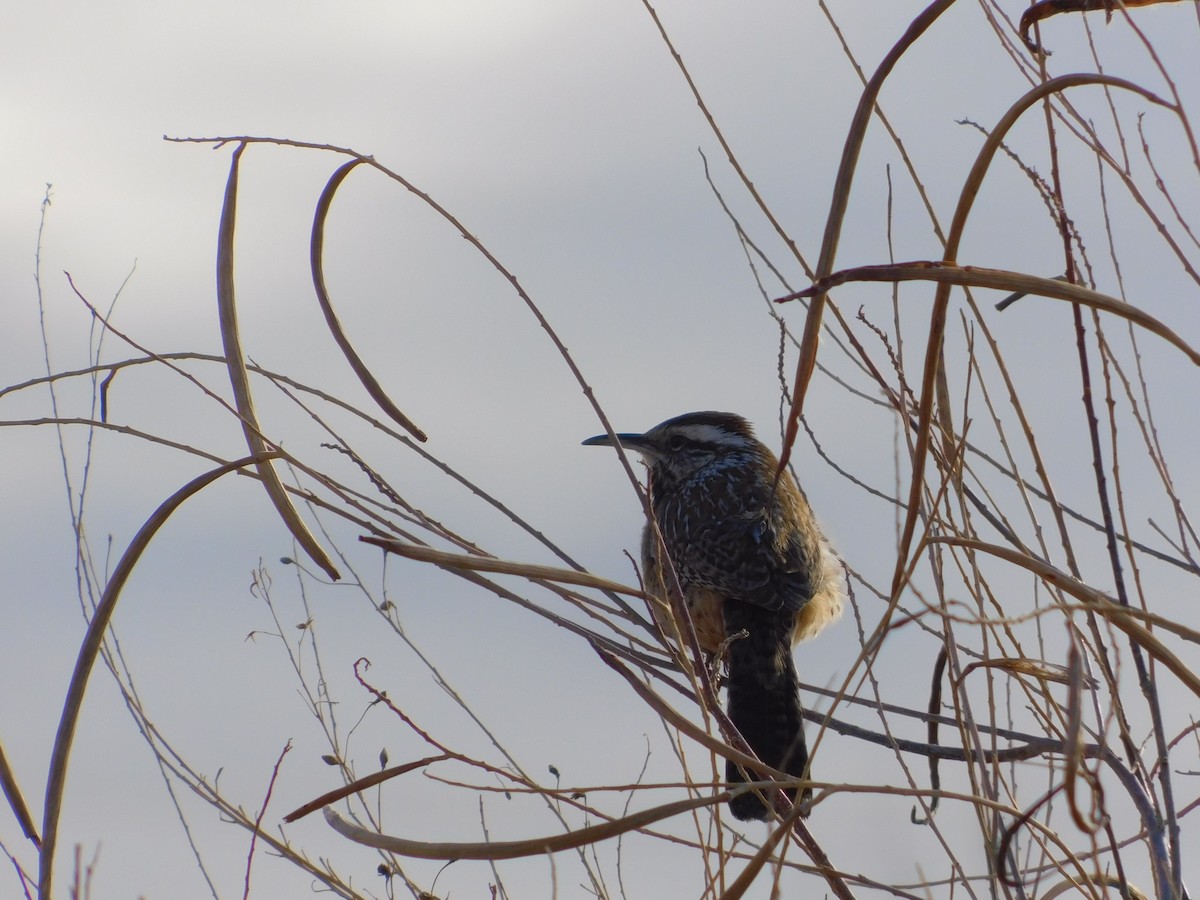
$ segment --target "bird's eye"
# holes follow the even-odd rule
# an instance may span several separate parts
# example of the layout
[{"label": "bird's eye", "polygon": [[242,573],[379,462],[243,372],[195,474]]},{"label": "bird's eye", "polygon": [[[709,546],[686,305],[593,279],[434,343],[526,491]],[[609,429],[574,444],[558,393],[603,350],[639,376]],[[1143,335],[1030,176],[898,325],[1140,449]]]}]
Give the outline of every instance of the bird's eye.
[{"label": "bird's eye", "polygon": [[668,449],[674,452],[681,450],[685,445],[685,439],[679,435],[672,435],[668,440]]}]

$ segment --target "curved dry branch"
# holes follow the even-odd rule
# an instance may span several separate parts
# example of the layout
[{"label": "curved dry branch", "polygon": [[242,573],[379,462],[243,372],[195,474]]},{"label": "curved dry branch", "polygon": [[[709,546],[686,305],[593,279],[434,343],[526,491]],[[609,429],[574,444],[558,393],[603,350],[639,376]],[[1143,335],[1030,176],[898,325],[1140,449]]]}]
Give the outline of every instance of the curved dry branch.
[{"label": "curved dry branch", "polygon": [[517,563],[492,557],[450,553],[393,539],[364,535],[359,540],[406,558],[431,563],[444,568],[515,575],[534,580],[576,585],[649,600],[650,596],[643,591],[584,572],[540,565]]},{"label": "curved dry branch", "polygon": [[272,449],[262,435],[255,412],[244,355],[241,346],[236,312],[233,263],[237,189],[240,158],[247,144],[241,142],[233,153],[221,213],[217,252],[217,299],[222,341],[236,406],[249,449],[258,462],[256,467],[267,493],[284,523],[308,556],[334,581],[341,577],[332,561],[319,544],[292,503],[276,471],[268,460]]},{"label": "curved dry branch", "polygon": [[305,817],[311,813],[356,793],[363,791],[398,776],[432,764],[454,758],[453,754],[445,752],[437,755],[416,760],[412,762],[388,768],[354,780],[350,783],[327,792],[297,808],[283,817],[283,822],[289,824]]},{"label": "curved dry branch", "polygon": [[407,857],[436,860],[486,860],[495,861],[541,855],[579,848],[638,829],[676,815],[727,801],[736,794],[746,792],[742,787],[733,792],[723,791],[708,797],[692,798],[658,806],[617,819],[565,833],[516,841],[468,843],[419,841],[372,832],[343,818],[332,807],[326,806],[323,811],[327,822],[334,830],[357,843]]},{"label": "curved dry branch", "polygon": [[48,773],[42,833],[42,851],[39,858],[39,897],[50,898],[58,826],[65,789],[66,773],[72,743],[88,681],[122,590],[138,561],[159,529],[183,502],[225,474],[252,465],[261,465],[273,453],[265,457],[256,455],[229,462],[194,479],[174,493],[158,507],[137,532],[114,569],[89,624],[79,651],[57,730]]},{"label": "curved dry branch", "polygon": [[329,210],[336,191],[351,170],[363,163],[363,159],[353,159],[340,167],[330,178],[320,197],[315,211],[310,244],[310,265],[315,292],[329,330],[355,374],[370,396],[383,411],[417,440],[423,442],[427,440],[427,434],[408,418],[393,402],[350,343],[332,307],[325,284],[323,264],[324,230]]},{"label": "curved dry branch", "polygon": [[863,266],[839,271],[803,290],[778,298],[776,302],[814,297],[839,285],[855,282],[875,282],[926,281],[949,285],[1006,290],[1076,303],[1119,316],[1159,336],[1186,354],[1194,364],[1200,365],[1200,354],[1163,322],[1139,307],[1112,296],[1055,278],[1047,278],[1013,271],[974,266],[964,266],[942,261],[912,261],[892,264]]},{"label": "curved dry branch", "polygon": [[[1114,6],[1113,0],[1041,0],[1030,5],[1022,14],[1019,25],[1019,34],[1027,49],[1032,53],[1050,55],[1048,51],[1030,36],[1030,30],[1038,23],[1056,15],[1067,13],[1083,13],[1103,10],[1111,18]],[[1179,0],[1122,0],[1121,6],[1128,8],[1152,5],[1165,2],[1179,2]]]}]

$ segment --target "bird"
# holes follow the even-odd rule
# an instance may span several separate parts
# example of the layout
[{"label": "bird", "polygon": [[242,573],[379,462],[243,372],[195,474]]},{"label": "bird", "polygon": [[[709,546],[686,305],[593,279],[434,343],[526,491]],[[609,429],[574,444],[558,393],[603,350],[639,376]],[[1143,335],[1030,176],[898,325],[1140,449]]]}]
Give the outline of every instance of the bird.
[{"label": "bird", "polygon": [[[672,597],[686,602],[701,649],[709,655],[724,654],[728,672],[725,682],[729,718],[761,762],[797,778],[808,778],[808,758],[792,645],[814,636],[840,617],[845,599],[844,565],[823,533],[802,490],[787,469],[780,473],[777,456],[757,438],[747,419],[729,412],[703,411],[674,416],[643,433],[600,434],[583,441],[585,447],[618,444],[639,454],[648,468],[649,516],[642,535],[641,560],[644,591],[659,600],[649,605],[663,632],[680,640],[671,605]],[[741,821],[769,819],[771,809],[758,792],[746,792],[730,799],[730,812]],[[746,781],[746,774],[733,760],[726,760],[726,781],[732,786]],[[800,796],[809,801],[811,788]]]}]

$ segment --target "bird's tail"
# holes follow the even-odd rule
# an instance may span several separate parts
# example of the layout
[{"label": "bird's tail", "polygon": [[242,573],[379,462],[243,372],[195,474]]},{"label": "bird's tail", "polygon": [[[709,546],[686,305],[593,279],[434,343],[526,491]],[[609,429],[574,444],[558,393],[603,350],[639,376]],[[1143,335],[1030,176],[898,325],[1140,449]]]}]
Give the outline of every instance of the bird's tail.
[{"label": "bird's tail", "polygon": [[[791,653],[791,636],[794,614],[785,610],[773,611],[744,602],[726,601],[724,609],[726,632],[731,637],[745,629],[748,636],[731,642],[728,649],[729,659],[728,698],[730,719],[760,759],[769,766],[795,776],[803,775],[809,760],[802,727],[802,710],[798,690],[798,679]],[[732,814],[740,820],[766,820],[770,814],[758,794],[751,792],[735,798],[730,805]],[[726,776],[731,785],[747,780],[739,767],[729,760]],[[806,790],[803,799],[809,799],[812,790]],[[795,800],[795,791],[788,791],[789,798]]]}]

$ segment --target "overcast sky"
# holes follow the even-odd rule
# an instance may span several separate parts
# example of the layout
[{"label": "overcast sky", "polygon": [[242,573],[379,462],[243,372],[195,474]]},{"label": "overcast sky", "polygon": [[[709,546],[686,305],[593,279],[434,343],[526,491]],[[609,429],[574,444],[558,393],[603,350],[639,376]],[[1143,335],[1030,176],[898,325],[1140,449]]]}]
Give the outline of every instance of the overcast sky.
[{"label": "overcast sky", "polygon": [[[764,296],[788,291],[759,258],[752,267],[704,172],[791,287],[809,282],[735,176],[647,11],[637,2],[217,2],[187,6],[146,2],[19,4],[0,15],[0,110],[5,126],[0,184],[1,386],[45,374],[34,274],[41,206],[50,184],[39,267],[52,369],[86,367],[92,321],[67,282],[104,309],[120,291],[112,322],[154,352],[221,353],[214,295],[217,223],[232,147],[169,142],[162,137],[270,136],[347,147],[373,156],[450,210],[521,282],[565,343],[618,430],[640,430],[688,409],[728,409],[748,416],[771,446],[779,446],[779,330]],[[641,519],[637,499],[611,452],[578,446],[602,428],[559,354],[507,282],[444,221],[383,174],[360,166],[336,196],[326,238],[328,287],[351,340],[395,400],[430,436],[428,450],[494,494],[594,572],[629,582]],[[123,596],[115,623],[147,708],[192,764],[250,810],[258,810],[275,758],[292,741],[267,821],[338,784],[278,641],[267,609],[250,591],[250,572],[264,559],[288,628],[312,616],[345,730],[369,709],[350,665],[369,656],[372,680],[438,734],[486,755],[487,743],[354,588],[310,588],[306,614],[294,570],[276,561],[298,553],[259,489],[231,476],[191,501],[160,535]],[[649,781],[677,772],[657,720],[575,636],[438,571],[392,560],[385,581],[410,636],[536,778],[555,765],[566,784],[632,783],[652,746]],[[748,176],[808,261],[815,261],[846,131],[862,85],[816,3],[671,3],[657,10]],[[51,427],[6,428],[0,489],[0,740],[40,823],[47,759],[82,629],[62,459]],[[370,408],[324,326],[307,269],[312,207],[342,156],[256,143],[243,155],[235,267],[244,348],[256,363]],[[95,672],[72,758],[59,850],[59,891],[65,890],[73,846],[99,853],[93,897],[208,897],[154,764],[105,671]],[[962,119],[990,127],[1029,86],[973,2],[954,6],[897,70],[880,97],[946,226],[982,136]],[[990,318],[1065,491],[1087,491],[1091,460],[1077,430],[1079,385],[1066,307],[1032,297]],[[941,249],[893,142],[873,123],[853,192],[837,266],[940,257]],[[87,499],[92,552],[116,558],[158,502],[210,464],[170,449],[107,433],[96,438]],[[908,824],[909,800],[845,799],[819,807],[811,826],[839,865],[896,884],[946,876],[913,863],[938,856],[931,832]],[[1061,243],[1038,195],[1016,165],[1000,162],[982,191],[959,261],[1050,276],[1063,272]],[[339,418],[373,464],[412,503],[497,555],[548,564],[553,557],[505,518],[377,432]],[[108,418],[234,459],[246,452],[238,423],[178,376],[146,368],[121,372],[108,390]],[[835,473],[802,435],[795,462],[809,496],[850,565],[885,586],[895,561],[896,510]],[[821,447],[855,477],[888,494],[895,492],[895,421],[819,375],[805,409]],[[1113,223],[1127,295],[1200,344],[1196,285],[1160,240],[1133,243],[1146,222],[1118,200]],[[409,837],[477,840],[477,797],[412,776],[388,795],[384,824]],[[1192,112],[1200,83],[1195,10],[1170,3],[1137,16]],[[870,73],[923,4],[832,2],[832,12],[862,66]],[[248,836],[188,796],[182,799],[221,896],[240,896]],[[260,382],[257,395],[272,438],[370,492],[306,417]],[[894,636],[877,669],[894,702],[922,708],[936,641],[912,628]],[[630,897],[700,896],[702,872],[686,852],[670,863],[630,842],[624,876]],[[1094,158],[1066,155],[1065,183],[1097,259],[1099,289],[1120,294],[1098,213]],[[1166,85],[1126,23],[1086,20],[1105,69],[1165,93]],[[830,734],[814,762],[830,781],[903,783],[892,757]],[[1177,124],[1151,110],[1144,126],[1185,216],[1200,208],[1200,188]],[[375,862],[312,817],[288,831],[295,843],[381,895]],[[850,617],[799,654],[803,680],[838,686],[860,646]],[[553,877],[544,859],[501,869],[512,896],[582,896],[579,861],[564,854]],[[400,723],[372,709],[351,745],[365,773],[385,745],[393,765],[428,753]],[[1081,17],[1046,24],[1050,74],[1096,70]],[[890,292],[868,285],[834,294],[843,312],[895,334]],[[1181,355],[1146,340],[1148,380],[1194,399],[1195,376]],[[910,375],[918,370],[932,289],[918,284],[902,293]],[[556,828],[543,809],[511,814],[501,795],[486,797],[489,825],[513,838]],[[301,895],[309,880],[265,854],[255,862],[254,897]],[[355,546],[356,530],[331,521],[334,537],[379,600],[385,580],[378,554]],[[486,897],[489,869],[460,861],[438,880],[438,896]],[[1045,177],[1050,171],[1040,111],[1013,131],[1013,146]],[[1194,447],[1195,418],[1165,407],[1158,420],[1167,450]],[[3,421],[51,415],[42,388],[0,398]],[[34,855],[5,809],[0,842],[33,872]],[[60,413],[87,416],[90,384],[63,385]],[[826,338],[824,360],[860,390],[873,390]],[[85,433],[66,433],[71,481],[79,490]],[[189,369],[227,397],[224,370],[196,362]],[[1106,122],[1105,95],[1091,88],[1083,114]],[[103,360],[141,355],[108,334]],[[1176,465],[1177,492],[1195,495],[1196,474]],[[1117,97],[1126,128],[1146,105]],[[778,310],[799,335],[804,311],[794,303]],[[860,588],[868,630],[883,606]],[[1147,494],[1145,517],[1171,515],[1158,495]],[[438,867],[415,863],[411,873],[428,888]],[[17,896],[11,866],[3,867],[0,896]],[[865,860],[856,851],[877,838],[888,850]],[[949,353],[964,343],[956,306]]]}]

